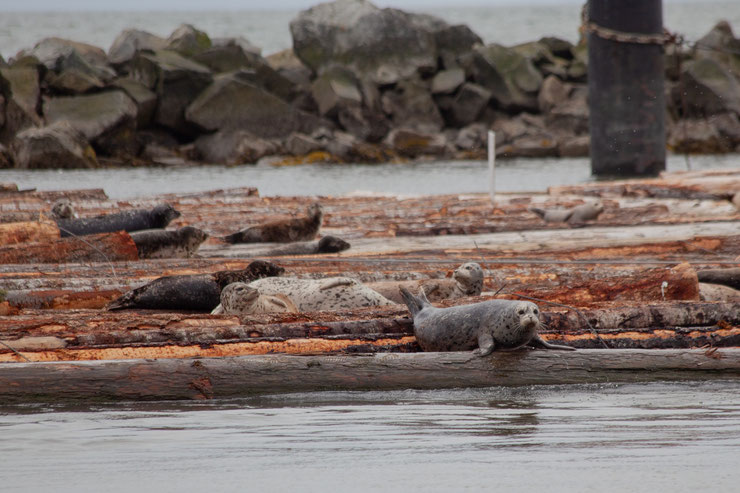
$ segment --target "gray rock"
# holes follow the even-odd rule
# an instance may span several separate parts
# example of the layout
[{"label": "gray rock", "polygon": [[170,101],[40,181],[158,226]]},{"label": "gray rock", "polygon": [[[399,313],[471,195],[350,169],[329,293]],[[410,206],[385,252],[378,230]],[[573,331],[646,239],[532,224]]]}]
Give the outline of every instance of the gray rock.
[{"label": "gray rock", "polygon": [[137,52],[143,50],[156,51],[164,49],[166,43],[165,39],[145,31],[134,29],[126,29],[119,34],[113,42],[108,51],[108,58],[111,64],[120,65],[130,61],[134,58]]},{"label": "gray rock", "polygon": [[448,154],[450,150],[449,145],[444,135],[438,132],[432,133],[423,133],[407,128],[396,128],[391,130],[385,140],[386,144],[388,145],[401,155],[409,157],[430,156],[440,156]]},{"label": "gray rock", "polygon": [[240,128],[263,138],[285,138],[293,132],[310,133],[317,128],[324,126],[332,127],[331,123],[315,116],[298,110],[280,98],[244,80],[238,73],[218,75],[213,83],[198,96],[188,107],[185,113],[189,121],[208,131],[230,128]]},{"label": "gray rock", "polygon": [[289,135],[284,144],[284,149],[290,154],[296,156],[304,156],[314,151],[323,150],[323,147],[321,143],[307,135],[298,132],[294,132]]},{"label": "gray rock", "polygon": [[449,123],[455,127],[461,127],[467,125],[476,121],[488,103],[491,98],[491,92],[484,88],[474,83],[464,83],[452,100],[447,114]]},{"label": "gray rock", "polygon": [[454,68],[452,69],[439,71],[432,80],[431,91],[432,94],[449,94],[455,92],[465,81],[465,73],[463,69],[459,68]]},{"label": "gray rock", "polygon": [[549,135],[542,134],[540,135],[529,135],[520,137],[515,139],[509,144],[497,148],[496,152],[497,156],[514,157],[530,157],[534,158],[549,157],[554,157],[558,155],[558,145],[556,139]]},{"label": "gray rock", "polygon": [[686,104],[686,117],[699,118],[729,112],[740,114],[740,82],[734,77],[730,71],[718,62],[709,58],[701,58],[685,65],[682,76],[683,84],[675,85],[670,95],[675,106],[682,109]]},{"label": "gray rock", "polygon": [[564,102],[568,97],[571,90],[571,86],[562,82],[560,78],[550,75],[545,78],[537,98],[539,108],[542,113],[547,113],[556,106]]},{"label": "gray rock", "polygon": [[122,90],[135,102],[137,109],[137,128],[143,128],[149,125],[152,121],[157,104],[157,98],[156,94],[138,81],[127,77],[123,77],[115,80],[110,85]]},{"label": "gray rock", "polygon": [[44,39],[35,45],[32,50],[21,52],[20,57],[27,56],[33,56],[48,69],[60,74],[66,70],[74,70],[105,82],[116,76],[115,71],[109,66],[107,57],[103,49],[87,44],[53,37]]},{"label": "gray rock", "polygon": [[734,36],[732,29],[727,21],[720,21],[704,36],[696,42],[693,51],[694,58],[709,58],[721,64],[732,73],[735,78],[740,79],[740,40]]},{"label": "gray rock", "polygon": [[434,34],[413,22],[413,15],[394,9],[380,9],[365,0],[338,0],[330,3],[323,3],[302,12],[290,23],[294,52],[314,73],[321,73],[327,66],[339,64],[352,69],[360,79],[368,78],[378,84],[391,84],[411,76],[420,71],[433,70],[437,65]]},{"label": "gray rock", "polygon": [[557,104],[545,115],[545,123],[549,131],[559,134],[580,135],[589,134],[589,112],[587,98],[587,86],[579,85],[571,87],[568,97]]},{"label": "gray rock", "polygon": [[[10,105],[11,101],[25,115],[26,119],[36,125],[41,124],[41,119],[38,113],[38,109],[40,104],[40,94],[39,73],[35,68],[27,67],[8,67],[4,68],[0,68],[0,91],[4,96]],[[3,85],[7,88],[3,90]]]},{"label": "gray rock", "polygon": [[101,79],[92,74],[73,68],[63,70],[61,73],[52,72],[48,72],[45,78],[45,83],[50,91],[59,94],[80,94],[104,88],[105,84]]},{"label": "gray rock", "polygon": [[246,53],[252,54],[257,56],[261,56],[262,49],[255,45],[246,38],[242,36],[236,37],[221,37],[212,39],[212,47],[214,48],[232,45],[237,45]]},{"label": "gray rock", "polygon": [[12,152],[16,168],[23,169],[64,168],[94,168],[98,166],[95,153],[86,140],[84,135],[67,122],[61,121],[42,128],[31,128],[18,133],[12,145]]},{"label": "gray rock", "polygon": [[463,53],[469,52],[476,44],[483,44],[482,39],[466,25],[451,25],[444,22],[436,24],[432,30],[439,55],[449,57],[455,57]]},{"label": "gray rock", "polygon": [[483,123],[477,122],[464,127],[458,132],[455,141],[456,147],[462,150],[475,150],[487,147],[487,137],[488,127]]},{"label": "gray rock", "polygon": [[335,67],[326,71],[316,78],[312,84],[312,95],[318,106],[319,114],[323,116],[336,117],[338,110],[343,107],[350,106],[360,106],[362,103],[362,94],[358,88],[358,84],[352,73],[348,70],[341,67]]},{"label": "gray rock", "polygon": [[386,91],[382,96],[382,109],[390,117],[394,127],[398,128],[403,127],[425,133],[437,132],[443,128],[444,121],[428,89],[422,82],[415,80],[403,80],[392,90]]},{"label": "gray rock", "polygon": [[246,131],[237,129],[227,129],[212,134],[199,137],[195,142],[195,147],[201,159],[209,163],[226,164],[232,165],[246,163],[256,163],[259,159],[268,155],[272,155],[280,151],[275,143],[258,137]]},{"label": "gray rock", "polygon": [[340,108],[337,114],[337,119],[341,127],[353,135],[362,140],[369,142],[379,142],[386,136],[391,126],[389,120],[381,113],[368,108],[364,106],[354,105],[348,105]]},{"label": "gray rock", "polygon": [[587,157],[590,152],[590,135],[577,136],[565,137],[558,142],[558,155],[561,157]]},{"label": "gray rock", "polygon": [[667,144],[669,148],[675,152],[686,153],[724,153],[732,151],[733,147],[727,138],[726,140],[722,135],[719,129],[712,121],[705,119],[698,119],[686,118],[675,124],[670,125],[668,129]]},{"label": "gray rock", "polygon": [[[0,143],[0,169],[8,169],[13,167],[13,159],[12,155],[10,151],[7,147]],[[2,105],[0,105],[0,110],[2,109]]]},{"label": "gray rock", "polygon": [[193,26],[189,24],[182,24],[166,39],[165,49],[175,51],[186,57],[191,57],[211,48],[212,43],[208,35],[204,32],[197,29]]},{"label": "gray rock", "polygon": [[538,42],[546,46],[553,55],[564,59],[569,60],[574,58],[573,49],[574,51],[574,45],[568,41],[555,37],[542,37]]}]

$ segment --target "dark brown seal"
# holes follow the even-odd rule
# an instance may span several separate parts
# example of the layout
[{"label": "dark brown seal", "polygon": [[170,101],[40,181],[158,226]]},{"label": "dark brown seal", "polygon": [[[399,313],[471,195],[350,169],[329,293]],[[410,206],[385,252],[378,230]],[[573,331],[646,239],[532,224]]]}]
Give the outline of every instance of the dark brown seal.
[{"label": "dark brown seal", "polygon": [[184,310],[200,312],[211,312],[220,302],[220,295],[223,288],[229,284],[236,282],[249,282],[266,277],[278,276],[284,273],[284,269],[270,262],[262,260],[254,260],[243,270],[221,271],[210,274],[186,275],[177,275],[161,277],[127,292],[107,305],[107,310],[135,309]]},{"label": "dark brown seal", "polygon": [[181,213],[168,204],[161,204],[151,209],[136,209],[110,214],[86,218],[55,219],[62,236],[79,236],[84,235],[119,231],[123,230],[128,232],[152,229],[164,228],[173,220],[179,217]]},{"label": "dark brown seal", "polygon": [[175,230],[154,229],[135,232],[130,234],[138,250],[139,258],[143,259],[148,258],[189,258],[193,256],[201,244],[208,238],[208,234],[197,228],[190,226],[186,226]]},{"label": "dark brown seal", "polygon": [[265,256],[270,257],[275,256],[298,255],[323,254],[328,253],[337,253],[346,250],[350,248],[350,244],[346,241],[342,239],[331,235],[327,235],[316,241],[302,242],[297,242],[279,246],[254,255],[255,256]]},{"label": "dark brown seal", "polygon": [[538,305],[527,301],[505,300],[492,300],[466,305],[462,305],[445,308],[438,308],[431,305],[421,289],[418,297],[402,287],[400,290],[406,304],[413,317],[415,337],[424,351],[461,351],[475,349],[474,354],[480,356],[488,355],[494,350],[512,350],[526,345],[550,349],[574,350],[574,348],[547,343],[538,335],[537,330],[540,326]]},{"label": "dark brown seal", "polygon": [[316,202],[309,206],[306,211],[307,216],[269,222],[256,225],[224,237],[224,241],[228,243],[248,243],[271,242],[283,243],[313,240],[318,233],[323,221],[323,210],[320,204]]}]

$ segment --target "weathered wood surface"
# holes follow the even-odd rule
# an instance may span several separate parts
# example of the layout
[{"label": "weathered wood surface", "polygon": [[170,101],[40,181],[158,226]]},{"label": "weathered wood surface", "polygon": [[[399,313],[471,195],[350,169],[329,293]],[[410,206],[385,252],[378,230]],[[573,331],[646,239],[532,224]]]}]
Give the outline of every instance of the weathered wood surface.
[{"label": "weathered wood surface", "polygon": [[0,246],[0,264],[35,263],[97,262],[105,262],[135,260],[139,258],[136,246],[129,234],[121,231],[114,233],[105,233],[94,235],[88,235],[83,238],[75,237],[60,238],[53,240],[4,246]]},{"label": "weathered wood surface", "polygon": [[0,244],[6,247],[10,245],[21,244],[29,242],[36,242],[51,243],[60,238],[60,233],[59,229],[53,221],[40,220],[31,221],[0,223]]},{"label": "weathered wood surface", "polygon": [[0,399],[6,403],[16,402],[94,400],[156,400],[235,398],[252,395],[294,392],[352,390],[388,390],[591,383],[635,382],[740,377],[740,347],[715,350],[584,350],[573,352],[534,350],[495,352],[488,357],[480,358],[466,352],[329,356],[264,355],[228,358],[133,360],[98,362],[0,364]]},{"label": "weathered wood surface", "polygon": [[699,281],[702,282],[726,285],[735,289],[740,289],[740,267],[735,268],[715,269],[701,270],[697,272]]}]

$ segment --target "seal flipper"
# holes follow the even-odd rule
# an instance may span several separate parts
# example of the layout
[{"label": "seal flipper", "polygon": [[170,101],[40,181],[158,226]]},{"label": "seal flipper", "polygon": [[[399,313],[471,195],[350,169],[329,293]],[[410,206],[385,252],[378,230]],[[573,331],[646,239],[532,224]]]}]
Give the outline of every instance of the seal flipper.
[{"label": "seal flipper", "polygon": [[328,281],[321,285],[319,289],[321,291],[341,286],[346,286],[353,285],[357,282],[353,279],[347,278],[335,278]]},{"label": "seal flipper", "polygon": [[222,304],[220,304],[210,312],[212,313],[210,314],[224,314],[224,310]]},{"label": "seal flipper", "polygon": [[479,347],[473,351],[473,355],[481,357],[486,356],[492,353],[494,349],[494,341],[492,335],[489,333],[483,333],[478,336],[478,341]]},{"label": "seal flipper", "polygon": [[568,350],[573,351],[577,349],[569,346],[551,344],[545,341],[536,333],[532,338],[527,345],[546,349],[561,350]]},{"label": "seal flipper", "polygon": [[399,289],[400,293],[412,316],[415,317],[423,308],[427,306],[431,306],[431,304],[425,296],[423,288],[420,288],[419,292],[419,296],[415,296],[408,291],[408,290],[401,286]]}]

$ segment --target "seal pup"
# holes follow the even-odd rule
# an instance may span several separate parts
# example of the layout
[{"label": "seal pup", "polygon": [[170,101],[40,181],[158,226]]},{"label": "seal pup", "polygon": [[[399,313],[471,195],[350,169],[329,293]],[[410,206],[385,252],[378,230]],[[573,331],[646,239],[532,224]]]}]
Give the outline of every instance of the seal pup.
[{"label": "seal pup", "polygon": [[173,220],[180,217],[181,213],[168,204],[161,204],[151,209],[136,209],[110,214],[86,218],[68,218],[56,219],[62,237],[87,235],[91,234],[113,232],[122,230],[129,232],[150,229],[163,229]]},{"label": "seal pup", "polygon": [[261,294],[259,290],[242,282],[228,284],[222,291],[220,297],[221,303],[210,313],[219,314],[248,315],[262,313],[297,313],[298,310],[294,303],[285,295],[267,295]]},{"label": "seal pup", "polygon": [[140,259],[153,258],[189,258],[193,256],[201,244],[207,239],[209,235],[198,228],[191,226],[185,226],[176,230],[153,229],[129,233],[136,245],[139,257]]},{"label": "seal pup", "polygon": [[148,283],[133,289],[125,293],[118,298],[108,303],[106,310],[135,309],[183,310],[201,312],[211,312],[220,302],[220,296],[222,289],[229,284],[236,282],[243,282],[247,283],[264,277],[278,276],[284,273],[284,268],[270,262],[262,260],[255,260],[244,269],[238,270],[218,271],[212,274],[176,275],[160,277]]},{"label": "seal pup", "polygon": [[281,294],[288,296],[295,304],[301,312],[350,309],[374,306],[398,305],[355,279],[346,277],[334,277],[322,279],[273,278],[260,279],[249,284],[253,287],[259,289],[262,294],[272,295]]},{"label": "seal pup", "polygon": [[331,235],[327,235],[316,241],[300,242],[291,243],[286,245],[279,246],[268,250],[263,253],[259,253],[260,256],[270,256],[303,255],[333,253],[337,253],[346,250],[350,248],[350,243],[340,238]]},{"label": "seal pup", "polygon": [[51,208],[51,217],[54,219],[68,219],[77,217],[71,202],[68,198],[60,198],[54,202]]},{"label": "seal pup", "polygon": [[439,301],[447,299],[456,299],[471,296],[478,296],[482,292],[484,277],[484,272],[480,265],[474,262],[468,262],[461,265],[453,271],[452,279],[433,279],[402,281],[383,281],[366,283],[367,286],[381,294],[385,297],[397,303],[405,303],[398,288],[403,287],[409,291],[423,289],[426,297],[431,301]]},{"label": "seal pup", "polygon": [[318,233],[323,221],[323,210],[319,202],[315,202],[306,209],[306,216],[274,221],[256,225],[226,236],[222,239],[228,243],[247,243],[270,242],[284,243],[313,240]]},{"label": "seal pup", "polygon": [[529,211],[536,214],[547,222],[567,222],[570,224],[577,224],[596,219],[604,210],[604,205],[600,202],[589,202],[567,209],[543,209],[535,207],[530,207]]},{"label": "seal pup", "polygon": [[473,354],[479,356],[489,355],[494,349],[503,350],[512,350],[526,345],[550,349],[573,350],[575,348],[547,343],[538,335],[537,330],[540,326],[539,310],[536,304],[526,301],[496,299],[468,305],[462,305],[445,308],[438,308],[431,305],[421,289],[417,297],[404,288],[400,288],[402,296],[413,318],[415,336],[423,351],[461,351],[474,349]]}]

